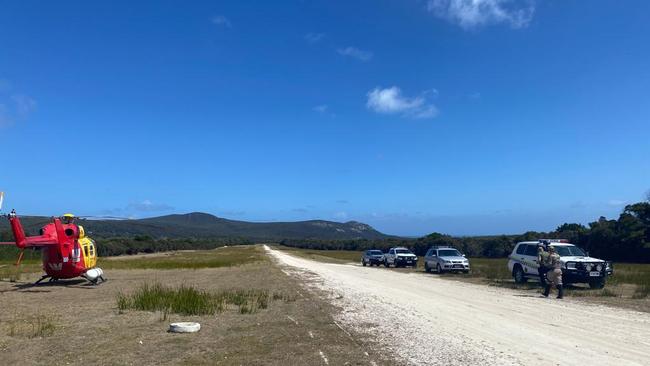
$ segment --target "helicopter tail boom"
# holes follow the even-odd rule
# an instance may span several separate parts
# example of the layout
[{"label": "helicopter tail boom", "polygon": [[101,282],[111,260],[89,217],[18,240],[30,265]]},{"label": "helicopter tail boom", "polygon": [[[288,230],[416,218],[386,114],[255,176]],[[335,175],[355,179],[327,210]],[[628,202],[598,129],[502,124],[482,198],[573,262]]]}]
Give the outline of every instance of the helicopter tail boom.
[{"label": "helicopter tail boom", "polygon": [[14,210],[8,216],[13,233],[14,234],[15,242],[11,243],[0,243],[0,245],[12,244],[22,249],[26,247],[38,247],[50,245],[56,245],[57,241],[53,238],[48,236],[36,236],[28,237],[26,236],[22,225]]}]

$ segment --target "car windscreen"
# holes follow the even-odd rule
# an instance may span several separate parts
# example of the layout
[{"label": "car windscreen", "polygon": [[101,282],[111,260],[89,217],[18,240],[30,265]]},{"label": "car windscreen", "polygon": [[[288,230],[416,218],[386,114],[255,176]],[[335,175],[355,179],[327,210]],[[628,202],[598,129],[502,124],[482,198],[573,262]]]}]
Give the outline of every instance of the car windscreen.
[{"label": "car windscreen", "polygon": [[405,249],[396,249],[395,252],[397,254],[411,254],[411,252],[409,250]]},{"label": "car windscreen", "polygon": [[461,255],[457,250],[453,249],[445,249],[443,250],[439,250],[437,255],[442,257],[445,256],[461,256]]},{"label": "car windscreen", "polygon": [[382,255],[383,253],[379,250],[371,250],[367,252],[369,253],[367,254],[372,255]]},{"label": "car windscreen", "polygon": [[555,249],[558,255],[562,256],[560,257],[567,256],[586,256],[584,252],[578,247],[574,246],[554,246]]}]

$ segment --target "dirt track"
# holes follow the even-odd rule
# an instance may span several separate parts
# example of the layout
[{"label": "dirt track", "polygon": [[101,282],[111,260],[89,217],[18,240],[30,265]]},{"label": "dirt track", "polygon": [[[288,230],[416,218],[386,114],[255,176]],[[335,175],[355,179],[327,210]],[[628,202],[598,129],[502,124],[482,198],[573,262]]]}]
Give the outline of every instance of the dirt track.
[{"label": "dirt track", "polygon": [[517,291],[440,279],[435,276],[351,265],[323,263],[295,257],[282,252],[268,249],[272,256],[287,267],[287,271],[306,280],[311,285],[332,294],[331,300],[344,309],[338,319],[352,332],[367,336],[394,356],[411,364],[552,365],[648,365],[650,361],[650,314],[581,303],[569,299],[559,300],[528,295]]}]

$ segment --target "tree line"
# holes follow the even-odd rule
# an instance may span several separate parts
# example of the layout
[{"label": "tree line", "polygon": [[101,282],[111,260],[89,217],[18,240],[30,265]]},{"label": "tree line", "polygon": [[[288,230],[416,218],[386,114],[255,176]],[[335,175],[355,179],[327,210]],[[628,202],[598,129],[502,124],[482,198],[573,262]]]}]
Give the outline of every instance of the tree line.
[{"label": "tree line", "polygon": [[551,232],[540,232],[530,231],[520,235],[479,236],[469,237],[455,237],[439,233],[433,233],[417,239],[341,240],[336,241],[315,239],[301,240],[282,240],[281,244],[293,247],[326,250],[357,250],[378,249],[386,251],[391,247],[402,246],[409,248],[417,255],[422,256],[432,246],[450,246],[454,247],[469,257],[503,258],[509,255],[516,244],[521,241],[537,240],[542,238],[553,239],[565,239],[587,251],[592,256],[609,260],[643,263],[650,263],[650,202],[646,201],[626,206],[617,220],[611,220],[601,217],[587,226],[577,223],[564,223]]},{"label": "tree line", "polygon": [[[282,245],[300,248],[326,250],[353,250],[380,249],[386,251],[389,247],[403,246],[409,248],[417,255],[423,256],[429,247],[445,245],[453,246],[469,257],[477,257],[500,258],[508,256],[517,242],[542,238],[557,239],[566,239],[588,251],[593,256],[608,260],[646,263],[650,263],[650,200],[626,206],[618,218],[609,220],[602,217],[586,226],[578,223],[564,223],[551,232],[538,232],[530,231],[520,235],[456,237],[439,233],[433,233],[417,239],[401,238],[336,240],[314,239],[289,239],[279,241]],[[108,256],[165,251],[195,249],[212,249],[227,245],[243,245],[255,243],[252,239],[237,237],[207,238],[186,238],[180,239],[156,238],[146,236],[96,238],[99,256]],[[0,259],[14,258],[18,250],[14,247],[0,248]],[[0,241],[13,241],[13,235],[9,232],[0,232]]]}]

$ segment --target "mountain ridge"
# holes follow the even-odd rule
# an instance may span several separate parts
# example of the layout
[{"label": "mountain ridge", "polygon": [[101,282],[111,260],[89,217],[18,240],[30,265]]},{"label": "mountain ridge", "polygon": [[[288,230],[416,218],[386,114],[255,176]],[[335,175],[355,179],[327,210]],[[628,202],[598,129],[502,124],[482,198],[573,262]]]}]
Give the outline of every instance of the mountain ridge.
[{"label": "mountain ridge", "polygon": [[[149,218],[116,220],[112,219],[78,219],[77,223],[84,226],[89,235],[100,237],[124,237],[147,236],[154,238],[171,238],[192,237],[201,238],[220,237],[236,237],[257,240],[310,239],[380,239],[392,237],[378,231],[368,224],[355,221],[341,222],[318,220],[271,222],[255,222],[232,220],[201,212],[191,212],[183,214],[173,214]],[[24,216],[20,218],[29,234],[34,235],[51,218],[40,216]],[[5,219],[0,224],[0,229],[9,230],[9,225]]]}]

